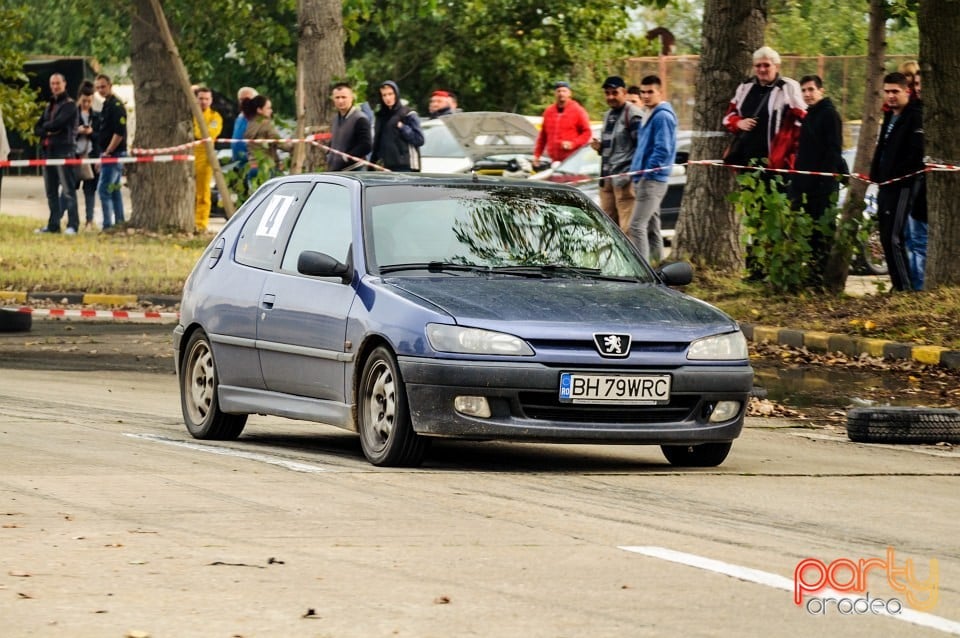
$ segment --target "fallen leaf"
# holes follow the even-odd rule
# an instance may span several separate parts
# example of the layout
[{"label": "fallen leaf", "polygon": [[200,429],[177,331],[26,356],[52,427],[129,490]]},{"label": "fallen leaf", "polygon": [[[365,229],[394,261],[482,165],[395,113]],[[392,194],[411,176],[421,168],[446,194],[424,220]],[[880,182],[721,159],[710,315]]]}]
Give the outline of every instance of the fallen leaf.
[{"label": "fallen leaf", "polygon": [[449,604],[451,601],[450,597],[445,595],[442,595],[434,599],[434,604]]}]

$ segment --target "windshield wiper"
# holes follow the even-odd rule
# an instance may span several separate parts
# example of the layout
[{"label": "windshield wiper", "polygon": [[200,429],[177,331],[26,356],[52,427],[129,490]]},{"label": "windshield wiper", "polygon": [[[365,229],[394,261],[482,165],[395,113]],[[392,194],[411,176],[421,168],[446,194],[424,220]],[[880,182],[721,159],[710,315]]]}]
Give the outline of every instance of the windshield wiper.
[{"label": "windshield wiper", "polygon": [[459,264],[450,262],[434,261],[429,262],[421,262],[398,264],[392,264],[380,267],[379,270],[381,274],[407,270],[426,270],[430,272],[448,272],[452,271],[467,272],[489,272],[489,267],[469,264]]},{"label": "windshield wiper", "polygon": [[544,264],[542,265],[512,266],[493,267],[491,271],[498,274],[512,274],[543,277],[547,277],[559,274],[592,277],[603,277],[601,269],[570,266],[558,264]]}]

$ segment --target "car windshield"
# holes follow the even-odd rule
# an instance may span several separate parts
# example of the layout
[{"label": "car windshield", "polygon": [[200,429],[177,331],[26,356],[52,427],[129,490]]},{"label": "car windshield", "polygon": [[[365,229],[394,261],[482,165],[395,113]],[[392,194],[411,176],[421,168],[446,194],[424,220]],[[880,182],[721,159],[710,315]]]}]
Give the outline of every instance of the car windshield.
[{"label": "car windshield", "polygon": [[457,273],[482,272],[521,276],[535,272],[541,276],[590,276],[624,278],[649,282],[656,281],[650,269],[635,256],[626,238],[615,230],[613,223],[578,192],[525,186],[478,184],[474,186],[452,185],[371,186],[367,188],[364,216],[368,261],[385,272],[394,272],[404,265],[430,272],[448,271]]}]

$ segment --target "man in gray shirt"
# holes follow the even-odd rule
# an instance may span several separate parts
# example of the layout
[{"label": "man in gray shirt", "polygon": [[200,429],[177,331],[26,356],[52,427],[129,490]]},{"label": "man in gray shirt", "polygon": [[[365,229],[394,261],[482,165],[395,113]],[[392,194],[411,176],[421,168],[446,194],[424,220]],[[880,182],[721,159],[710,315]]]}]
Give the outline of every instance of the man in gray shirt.
[{"label": "man in gray shirt", "polygon": [[625,81],[619,75],[606,78],[602,86],[609,109],[606,113],[600,139],[593,139],[591,145],[601,156],[601,178],[599,191],[601,208],[620,226],[624,233],[628,233],[635,203],[634,187],[630,175],[621,175],[628,172],[636,149],[638,131],[641,125],[642,113],[638,107],[627,101]]}]

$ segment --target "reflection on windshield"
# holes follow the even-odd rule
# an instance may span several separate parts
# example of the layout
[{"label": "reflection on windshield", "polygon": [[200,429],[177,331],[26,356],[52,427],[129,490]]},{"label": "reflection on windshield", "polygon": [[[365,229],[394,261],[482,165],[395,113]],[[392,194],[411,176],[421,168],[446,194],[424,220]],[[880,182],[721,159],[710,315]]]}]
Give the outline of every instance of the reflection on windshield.
[{"label": "reflection on windshield", "polygon": [[493,268],[521,266],[547,266],[597,270],[602,276],[635,278],[644,281],[654,281],[651,273],[633,254],[626,239],[615,231],[611,221],[585,201],[579,193],[540,188],[480,184],[475,187],[419,186],[395,186],[367,188],[368,206],[365,216],[369,260],[381,267],[434,262]]}]

